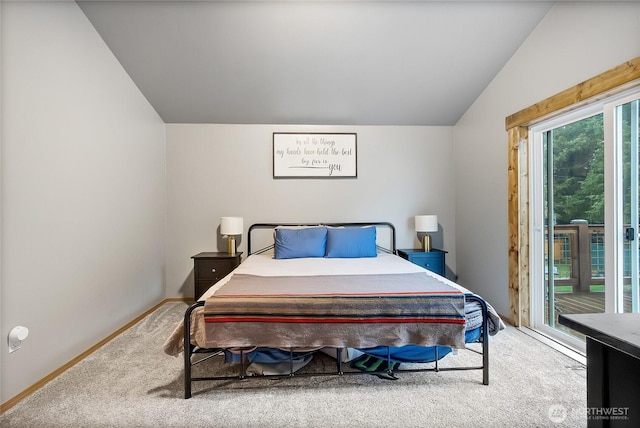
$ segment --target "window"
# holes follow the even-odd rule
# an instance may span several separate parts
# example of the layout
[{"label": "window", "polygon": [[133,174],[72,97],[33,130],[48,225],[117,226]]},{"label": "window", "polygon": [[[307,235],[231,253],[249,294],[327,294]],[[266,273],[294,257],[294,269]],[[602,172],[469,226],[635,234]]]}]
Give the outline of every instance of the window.
[{"label": "window", "polygon": [[544,118],[584,105],[590,100],[605,94],[619,93],[633,86],[638,87],[640,83],[640,57],[626,62],[586,81],[509,116],[505,120],[505,127],[508,133],[508,159],[509,163],[508,174],[508,211],[509,251],[509,282],[510,320],[515,326],[529,325],[531,321],[529,290],[531,270],[529,256],[530,229],[529,172],[529,127],[538,123]]},{"label": "window", "polygon": [[[637,311],[638,269],[637,235],[638,223],[638,158],[631,155],[638,152],[638,110],[632,107],[640,102],[640,88],[608,97],[571,112],[533,126],[529,129],[531,222],[530,238],[531,282],[531,324],[537,330],[579,349],[584,349],[584,336],[556,323],[559,313],[589,313]],[[632,228],[626,239],[615,239]],[[611,264],[606,260],[619,260]]]}]

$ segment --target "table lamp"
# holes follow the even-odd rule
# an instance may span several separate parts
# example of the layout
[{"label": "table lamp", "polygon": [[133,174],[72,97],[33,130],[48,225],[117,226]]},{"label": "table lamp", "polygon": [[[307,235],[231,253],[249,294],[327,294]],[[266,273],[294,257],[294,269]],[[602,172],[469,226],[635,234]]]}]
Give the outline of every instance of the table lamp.
[{"label": "table lamp", "polygon": [[228,237],[228,243],[227,250],[230,255],[236,255],[236,244],[235,235],[242,235],[243,231],[243,217],[221,217],[220,227],[220,231],[221,235]]},{"label": "table lamp", "polygon": [[416,232],[423,232],[424,234],[422,237],[422,251],[428,252],[432,250],[432,241],[429,232],[438,232],[438,224],[437,215],[419,215],[415,217],[415,228]]}]

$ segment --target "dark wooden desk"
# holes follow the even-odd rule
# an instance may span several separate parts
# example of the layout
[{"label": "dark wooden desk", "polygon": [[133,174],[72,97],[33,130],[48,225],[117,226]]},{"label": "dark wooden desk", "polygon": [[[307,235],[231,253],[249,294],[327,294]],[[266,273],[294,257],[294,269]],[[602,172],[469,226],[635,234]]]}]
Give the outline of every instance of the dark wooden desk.
[{"label": "dark wooden desk", "polygon": [[587,407],[588,427],[640,427],[640,314],[600,314],[561,314],[558,320],[560,324],[586,335],[587,355]]}]

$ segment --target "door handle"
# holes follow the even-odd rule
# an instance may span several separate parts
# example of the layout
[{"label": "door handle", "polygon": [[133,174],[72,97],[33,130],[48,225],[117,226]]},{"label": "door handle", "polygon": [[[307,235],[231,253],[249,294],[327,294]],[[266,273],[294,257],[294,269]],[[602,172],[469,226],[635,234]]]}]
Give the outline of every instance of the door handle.
[{"label": "door handle", "polygon": [[627,227],[625,231],[625,239],[629,241],[634,241],[635,239],[635,232],[634,228],[630,227]]}]

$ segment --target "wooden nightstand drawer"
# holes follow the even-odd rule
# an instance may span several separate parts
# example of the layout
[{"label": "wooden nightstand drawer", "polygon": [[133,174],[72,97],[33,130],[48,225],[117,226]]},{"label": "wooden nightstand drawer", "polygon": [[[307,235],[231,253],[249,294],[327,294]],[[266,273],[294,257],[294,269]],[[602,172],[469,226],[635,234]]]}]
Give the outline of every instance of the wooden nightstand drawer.
[{"label": "wooden nightstand drawer", "polygon": [[214,280],[199,280],[195,281],[195,295],[196,293],[198,298],[204,294],[207,290],[218,282],[218,279]]},{"label": "wooden nightstand drawer", "polygon": [[422,257],[418,255],[411,257],[411,262],[415,264],[437,273],[443,272],[444,268],[442,259],[439,257]]},{"label": "wooden nightstand drawer", "polygon": [[429,252],[424,252],[420,250],[410,249],[398,250],[397,252],[399,256],[415,264],[442,276],[446,276],[446,268],[445,259],[446,251],[435,249]]},{"label": "wooden nightstand drawer", "polygon": [[242,253],[231,255],[227,253],[215,252],[204,252],[192,257],[194,260],[194,299],[196,300],[213,285],[233,271],[240,263]]},{"label": "wooden nightstand drawer", "polygon": [[234,259],[222,260],[201,260],[197,262],[195,267],[197,276],[201,280],[218,280],[225,276],[229,273],[237,266],[235,258]]}]

